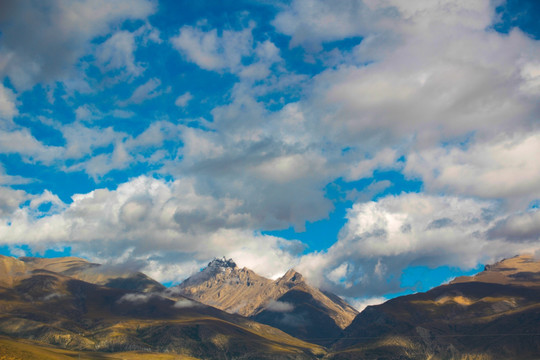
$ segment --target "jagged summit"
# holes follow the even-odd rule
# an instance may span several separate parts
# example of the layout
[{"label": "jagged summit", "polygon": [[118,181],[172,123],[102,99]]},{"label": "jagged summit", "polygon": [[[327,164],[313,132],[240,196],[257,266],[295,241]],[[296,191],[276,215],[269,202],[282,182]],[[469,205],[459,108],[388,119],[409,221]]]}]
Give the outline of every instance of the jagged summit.
[{"label": "jagged summit", "polygon": [[233,269],[237,267],[237,265],[233,260],[232,258],[228,259],[224,256],[220,259],[221,258],[215,258],[211,261],[208,263],[207,267],[210,268],[231,268]]},{"label": "jagged summit", "polygon": [[[177,291],[184,296],[219,309],[253,318],[260,322],[271,325],[291,334],[295,334],[300,338],[318,338],[325,339],[337,337],[345,327],[350,324],[358,312],[335,295],[329,296],[319,290],[308,285],[302,275],[293,269],[288,270],[283,276],[275,280],[265,278],[246,268],[238,268],[233,260],[224,258],[214,259],[201,271],[195,274],[176,287]],[[319,327],[314,325],[319,323],[324,324]]]},{"label": "jagged summit", "polygon": [[304,282],[304,278],[302,274],[298,273],[295,269],[290,269],[277,281],[283,282],[300,283]]}]

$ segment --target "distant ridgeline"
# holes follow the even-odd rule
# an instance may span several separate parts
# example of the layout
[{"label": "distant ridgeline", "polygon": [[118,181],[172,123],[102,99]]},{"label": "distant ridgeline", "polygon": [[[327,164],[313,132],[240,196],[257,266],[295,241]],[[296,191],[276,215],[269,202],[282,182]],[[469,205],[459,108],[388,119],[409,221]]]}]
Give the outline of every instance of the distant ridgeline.
[{"label": "distant ridgeline", "polygon": [[215,259],[204,269],[175,287],[166,288],[141,272],[121,271],[73,257],[51,259],[35,258],[16,258],[0,256],[0,357],[36,359],[111,358],[173,359],[180,355],[188,359],[483,359],[540,359],[540,263],[531,256],[514,257],[486,267],[484,271],[474,276],[457,278],[449,284],[437,287],[427,292],[395,298],[380,305],[368,307],[360,314],[336,295],[311,287],[298,272],[291,270],[275,281],[263,277],[246,268],[239,268],[232,259]]}]

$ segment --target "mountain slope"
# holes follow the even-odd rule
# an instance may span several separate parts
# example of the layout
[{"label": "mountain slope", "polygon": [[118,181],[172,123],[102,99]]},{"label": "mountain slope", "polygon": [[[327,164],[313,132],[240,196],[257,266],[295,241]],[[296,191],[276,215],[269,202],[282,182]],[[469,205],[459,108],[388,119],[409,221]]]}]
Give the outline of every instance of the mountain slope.
[{"label": "mountain slope", "polygon": [[225,311],[251,317],[257,321],[276,327],[296,337],[320,344],[326,345],[332,339],[340,335],[341,331],[350,323],[357,314],[356,310],[335,295],[325,293],[308,285],[301,274],[293,270],[289,270],[285,275],[274,281],[260,276],[246,268],[238,268],[234,261],[225,259],[214,259],[205,269],[186,280],[176,288],[180,294],[200,302],[216,307]]},{"label": "mountain slope", "polygon": [[437,287],[427,292],[395,298],[377,306],[371,306],[358,315],[344,333],[344,337],[333,345],[334,354],[332,359],[354,359],[358,358],[379,359],[483,359],[540,359],[540,298],[539,263],[529,256],[520,256],[486,267],[484,271],[475,276],[458,278],[450,284]]},{"label": "mountain slope", "polygon": [[[45,269],[36,269],[23,273],[12,271],[15,275],[10,277],[3,274],[2,278],[10,278],[13,285],[7,286],[5,280],[0,289],[0,334],[22,339],[30,339],[66,349],[81,351],[115,352],[136,351],[170,353],[206,359],[312,359],[325,354],[323,349],[290,336],[277,329],[251,321],[241,316],[227,313],[166,291],[146,293],[91,284],[50,270],[51,269],[65,271],[65,264],[76,260],[70,259],[58,259],[58,264],[49,266]],[[10,259],[1,258],[0,266],[20,269],[20,264]]]},{"label": "mountain slope", "polygon": [[50,271],[95,284],[124,289],[148,292],[155,291],[161,291],[165,289],[163,285],[140,272],[129,271],[111,266],[106,266],[89,262],[83,259],[75,257],[49,258],[22,257],[17,260],[22,262],[26,268],[26,272],[41,269]]}]

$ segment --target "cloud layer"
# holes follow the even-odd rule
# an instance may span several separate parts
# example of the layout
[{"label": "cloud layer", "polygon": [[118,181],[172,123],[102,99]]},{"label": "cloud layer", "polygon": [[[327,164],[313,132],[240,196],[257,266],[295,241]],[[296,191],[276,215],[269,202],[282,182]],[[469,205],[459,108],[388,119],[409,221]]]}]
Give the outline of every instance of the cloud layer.
[{"label": "cloud layer", "polygon": [[[180,14],[173,4],[142,0],[108,2],[93,0],[73,2],[56,0],[45,6],[38,1],[23,2],[5,1],[0,6],[0,180],[0,239],[14,251],[27,244],[34,251],[64,247],[97,261],[136,263],[162,281],[180,281],[215,256],[233,257],[238,264],[272,277],[295,265],[313,283],[350,297],[361,297],[359,305],[400,290],[403,271],[412,266],[448,266],[469,269],[501,257],[539,250],[540,168],[536,156],[540,151],[540,41],[516,27],[496,32],[499,17],[495,2],[488,0],[455,0],[406,2],[395,0],[345,0],[330,4],[321,0],[296,0],[280,5],[202,13],[188,3]],[[345,225],[328,220],[329,226],[343,226],[329,248],[309,253],[316,240],[297,241],[293,235],[271,236],[267,232],[289,228],[303,232],[307,223],[330,219],[335,208],[346,212]],[[413,191],[403,183],[414,180],[422,185]]]}]

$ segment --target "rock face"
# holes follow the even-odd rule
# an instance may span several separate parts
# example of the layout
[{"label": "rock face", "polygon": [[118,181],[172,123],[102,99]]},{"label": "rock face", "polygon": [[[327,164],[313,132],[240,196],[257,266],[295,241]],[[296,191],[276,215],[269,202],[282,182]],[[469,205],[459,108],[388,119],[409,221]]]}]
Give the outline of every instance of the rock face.
[{"label": "rock face", "polygon": [[358,312],[334,294],[326,294],[319,290],[308,285],[301,274],[294,270],[290,270],[280,278],[274,281],[263,277],[246,268],[238,268],[232,259],[214,259],[205,269],[189,278],[176,287],[179,293],[189,298],[231,313],[237,313],[255,320],[278,328],[296,337],[320,344],[326,345],[340,335],[341,331],[350,324]]},{"label": "rock face", "polygon": [[540,263],[529,256],[518,256],[486,267],[484,271],[474,276],[458,278],[449,284],[437,287],[427,292],[395,298],[377,306],[370,306],[360,313],[345,331],[343,338],[334,344],[332,359],[339,359],[469,359],[473,360],[516,359],[540,359]]},{"label": "rock face", "polygon": [[[8,257],[0,257],[0,334],[19,339],[29,339],[67,349],[86,351],[111,352],[138,351],[167,353],[207,359],[312,359],[323,356],[326,352],[319,346],[304,342],[269,326],[260,324],[238,315],[230,314],[194,301],[167,290],[148,292],[125,289],[125,287],[104,286],[80,280],[68,274],[80,276],[80,267],[97,267],[81,259],[73,258],[46,259],[26,258],[20,260]],[[97,354],[87,358],[103,358]]]}]

